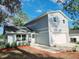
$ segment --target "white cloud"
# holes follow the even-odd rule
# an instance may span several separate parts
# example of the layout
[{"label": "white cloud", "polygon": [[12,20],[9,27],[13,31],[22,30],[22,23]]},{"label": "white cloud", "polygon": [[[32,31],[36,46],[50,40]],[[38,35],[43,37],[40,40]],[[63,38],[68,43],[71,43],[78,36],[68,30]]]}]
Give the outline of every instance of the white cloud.
[{"label": "white cloud", "polygon": [[43,11],[39,9],[35,11],[41,13]]}]

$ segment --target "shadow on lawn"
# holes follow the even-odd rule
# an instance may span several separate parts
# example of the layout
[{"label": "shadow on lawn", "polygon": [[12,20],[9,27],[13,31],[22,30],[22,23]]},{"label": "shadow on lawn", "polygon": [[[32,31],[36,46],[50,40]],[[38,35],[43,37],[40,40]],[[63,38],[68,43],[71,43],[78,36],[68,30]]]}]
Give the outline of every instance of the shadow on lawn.
[{"label": "shadow on lawn", "polygon": [[6,52],[4,51],[0,51],[0,59],[63,59],[61,58],[51,57],[49,56],[45,57],[41,54],[33,54],[31,53],[18,48],[14,48],[18,51],[20,51],[20,53],[14,52],[9,52],[11,51]]}]

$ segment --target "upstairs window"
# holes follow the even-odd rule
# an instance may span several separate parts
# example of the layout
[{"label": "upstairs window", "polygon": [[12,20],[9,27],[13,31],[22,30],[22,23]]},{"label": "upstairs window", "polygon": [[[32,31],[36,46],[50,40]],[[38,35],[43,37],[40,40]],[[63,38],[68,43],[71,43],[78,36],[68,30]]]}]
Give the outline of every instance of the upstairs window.
[{"label": "upstairs window", "polygon": [[57,23],[57,17],[53,17],[55,23],[56,21]]},{"label": "upstairs window", "polygon": [[65,23],[65,20],[63,20],[63,23]]}]

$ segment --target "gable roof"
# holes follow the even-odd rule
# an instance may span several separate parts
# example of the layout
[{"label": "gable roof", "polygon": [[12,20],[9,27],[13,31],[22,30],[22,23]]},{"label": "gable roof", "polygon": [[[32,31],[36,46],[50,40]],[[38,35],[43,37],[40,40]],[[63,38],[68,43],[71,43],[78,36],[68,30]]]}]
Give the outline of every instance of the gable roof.
[{"label": "gable roof", "polygon": [[12,32],[23,31],[28,32],[26,31],[30,32],[31,30],[26,27],[22,27],[16,26],[6,26],[4,27],[5,29],[5,33],[3,34],[6,34],[8,32]]},{"label": "gable roof", "polygon": [[57,11],[51,11],[47,12],[47,14],[54,13],[59,13],[63,15],[63,16],[69,20],[71,20],[69,17],[60,10],[55,10]]},{"label": "gable roof", "polygon": [[59,13],[63,15],[63,16],[69,20],[72,20],[67,16],[60,10],[55,10],[57,11],[49,11],[46,13],[45,13],[41,16],[40,16],[33,20],[25,24],[25,26],[31,23],[36,22],[41,18],[45,17],[46,16],[51,13]]}]

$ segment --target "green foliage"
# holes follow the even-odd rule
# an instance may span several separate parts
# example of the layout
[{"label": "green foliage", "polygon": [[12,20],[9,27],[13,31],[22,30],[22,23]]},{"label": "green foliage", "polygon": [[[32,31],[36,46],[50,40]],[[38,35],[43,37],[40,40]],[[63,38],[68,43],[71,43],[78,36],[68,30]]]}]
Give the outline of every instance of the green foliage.
[{"label": "green foliage", "polygon": [[79,30],[79,27],[78,26],[74,26],[73,29],[74,30]]},{"label": "green foliage", "polygon": [[10,48],[10,44],[8,42],[5,46],[6,48]]},{"label": "green foliage", "polygon": [[65,10],[70,14],[72,19],[76,19],[76,18],[79,14],[79,0],[66,0],[65,4],[64,2],[63,4],[64,8],[63,6],[63,10]]},{"label": "green foliage", "polygon": [[30,43],[26,43],[26,46],[30,46]]},{"label": "green foliage", "polygon": [[[9,12],[14,13],[19,12],[17,11],[21,10],[21,4],[20,0],[0,0],[0,5],[2,5],[6,6]],[[0,12],[0,22],[2,22],[3,21],[6,16],[7,18],[7,16],[4,12],[3,14],[1,10]]]},{"label": "green foliage", "polygon": [[78,42],[75,43],[78,44],[79,44],[79,40]]},{"label": "green foliage", "polygon": [[0,39],[3,39],[4,37],[4,35],[0,35]]},{"label": "green foliage", "polygon": [[18,43],[18,46],[21,46],[21,43]]},{"label": "green foliage", "polygon": [[21,11],[20,12],[15,15],[17,16],[14,16],[14,24],[17,26],[22,26],[26,23],[27,23],[29,19],[27,15]]},{"label": "green foliage", "polygon": [[0,45],[0,49],[3,48],[5,48],[5,45]]},{"label": "green foliage", "polygon": [[17,43],[15,42],[13,42],[10,47],[12,48],[17,47]]},{"label": "green foliage", "polygon": [[12,48],[17,47],[17,43],[15,42],[11,43],[13,44],[8,43],[4,46],[7,48]]},{"label": "green foliage", "polygon": [[[66,0],[65,3],[63,3],[63,10],[67,11],[70,18],[73,20],[73,23],[72,23],[74,27],[73,28],[74,30],[79,30],[79,0]],[[77,21],[74,21],[77,20]],[[73,23],[74,23],[74,24]]]}]

